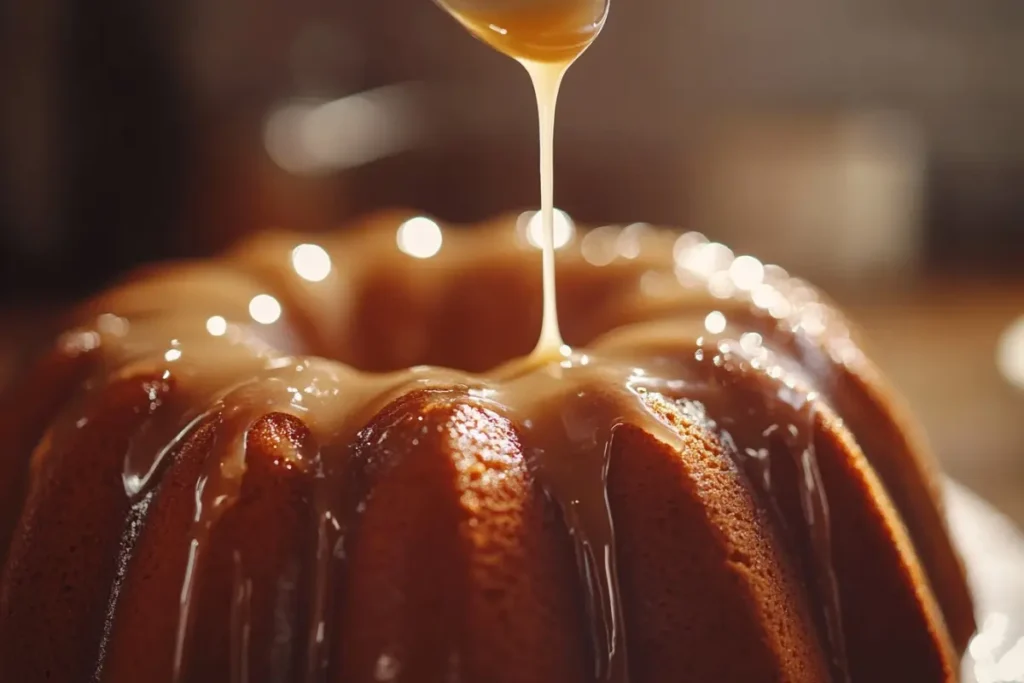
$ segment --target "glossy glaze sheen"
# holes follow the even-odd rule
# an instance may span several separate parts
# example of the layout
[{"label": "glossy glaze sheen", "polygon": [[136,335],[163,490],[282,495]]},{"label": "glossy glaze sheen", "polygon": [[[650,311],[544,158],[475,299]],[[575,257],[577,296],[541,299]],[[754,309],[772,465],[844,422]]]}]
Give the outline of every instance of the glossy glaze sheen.
[{"label": "glossy glaze sheen", "polygon": [[439,4],[474,35],[501,53],[525,62],[558,64],[565,67],[579,56],[595,39],[602,29],[609,10],[609,0],[489,0],[482,2],[475,0],[438,0]]},{"label": "glossy glaze sheen", "polygon": [[636,225],[577,234],[559,253],[559,294],[569,358],[545,364],[527,358],[540,326],[540,255],[506,219],[469,231],[447,230],[433,254],[395,237],[407,215],[372,218],[363,231],[303,246],[287,234],[261,237],[224,260],[160,268],[91,302],[0,411],[0,554],[0,670],[18,681],[552,681],[948,681],[974,625],[961,567],[948,541],[930,462],[840,316],[804,283],[706,240]]}]

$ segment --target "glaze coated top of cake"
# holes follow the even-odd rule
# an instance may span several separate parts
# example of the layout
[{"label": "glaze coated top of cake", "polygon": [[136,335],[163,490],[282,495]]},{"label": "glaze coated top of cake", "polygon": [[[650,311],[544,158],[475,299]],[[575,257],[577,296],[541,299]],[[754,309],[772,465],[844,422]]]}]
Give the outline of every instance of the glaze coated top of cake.
[{"label": "glaze coated top of cake", "polygon": [[913,428],[835,309],[805,282],[702,237],[637,224],[582,232],[564,222],[558,255],[558,291],[566,353],[549,363],[528,356],[541,325],[540,258],[527,221],[504,218],[470,229],[443,228],[427,219],[394,213],[372,217],[358,229],[313,240],[283,233],[260,235],[221,259],[154,267],[84,305],[59,341],[0,416],[0,437],[10,448],[0,470],[0,610],[0,669],[40,681],[43,669],[57,680],[358,680],[665,680],[666,670],[713,680],[953,680],[958,656],[974,628],[963,572],[946,532],[933,467]]}]

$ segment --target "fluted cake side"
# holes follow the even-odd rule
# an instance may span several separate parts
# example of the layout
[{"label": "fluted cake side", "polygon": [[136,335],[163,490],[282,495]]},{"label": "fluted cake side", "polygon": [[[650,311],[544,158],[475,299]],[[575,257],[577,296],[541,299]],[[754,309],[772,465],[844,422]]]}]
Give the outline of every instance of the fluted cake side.
[{"label": "fluted cake side", "polygon": [[153,268],[87,303],[73,314],[68,330],[4,398],[0,416],[0,666],[6,680],[78,682],[365,681],[952,681],[974,624],[963,569],[948,537],[934,465],[905,410],[863,353],[848,323],[808,284],[705,239],[637,225],[575,233],[559,251],[558,289],[563,331],[572,350],[562,360],[539,364],[526,359],[540,326],[540,254],[506,218],[469,230],[444,229],[439,251],[427,258],[395,238],[408,214],[374,216],[362,229],[314,241],[280,233],[260,236],[220,259]]}]

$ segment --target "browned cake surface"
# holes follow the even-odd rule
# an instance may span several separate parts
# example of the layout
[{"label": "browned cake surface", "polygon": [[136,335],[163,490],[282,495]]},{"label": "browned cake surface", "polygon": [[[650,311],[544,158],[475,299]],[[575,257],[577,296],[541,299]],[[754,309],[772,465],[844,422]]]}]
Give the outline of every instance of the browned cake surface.
[{"label": "browned cake surface", "polygon": [[[377,373],[420,362],[480,372],[527,351],[539,328],[538,258],[507,225],[447,239],[437,259],[413,262],[394,251],[393,240],[367,236],[323,245],[335,265],[329,277],[313,283],[286,267],[294,239],[274,236],[243,248],[231,262],[167,268],[89,304],[74,331],[4,400],[0,430],[0,670],[13,681],[439,681],[841,681],[950,681],[974,624],[961,566],[948,537],[929,455],[837,314],[801,283],[767,269],[754,290],[714,291],[734,261],[700,240],[653,231],[603,229],[601,241],[579,236],[560,256],[560,303],[575,354],[549,366],[509,365],[484,375],[434,369],[373,376],[303,354],[328,355]],[[280,304],[277,318],[255,325],[252,301],[268,293]],[[393,235],[396,218],[381,217],[372,235]],[[774,291],[779,310],[758,301]]]}]

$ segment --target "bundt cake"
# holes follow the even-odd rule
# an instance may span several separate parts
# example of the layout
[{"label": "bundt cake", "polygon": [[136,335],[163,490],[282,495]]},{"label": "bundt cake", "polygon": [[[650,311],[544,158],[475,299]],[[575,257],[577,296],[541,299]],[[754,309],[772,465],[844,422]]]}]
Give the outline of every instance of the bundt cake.
[{"label": "bundt cake", "polygon": [[548,363],[528,356],[541,324],[540,258],[525,232],[505,220],[472,229],[441,229],[428,219],[389,214],[314,243],[278,233],[255,238],[223,259],[156,267],[75,311],[68,329],[6,396],[0,415],[0,680],[15,683],[157,683],[362,681],[571,683],[577,681],[722,683],[759,681],[952,682],[974,625],[963,569],[948,536],[934,468],[916,432],[837,312],[807,284],[701,237],[635,225],[567,235],[558,257],[558,295],[568,350]]}]

